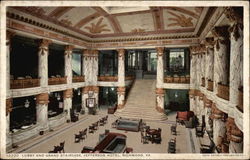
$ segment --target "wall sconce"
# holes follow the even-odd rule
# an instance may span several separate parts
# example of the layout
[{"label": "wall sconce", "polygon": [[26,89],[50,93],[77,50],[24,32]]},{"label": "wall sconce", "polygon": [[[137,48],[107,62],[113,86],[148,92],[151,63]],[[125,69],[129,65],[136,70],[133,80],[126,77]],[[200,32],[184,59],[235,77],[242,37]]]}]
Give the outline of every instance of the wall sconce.
[{"label": "wall sconce", "polygon": [[59,93],[55,93],[55,97],[57,98],[58,102],[61,98]]},{"label": "wall sconce", "polygon": [[27,108],[30,106],[30,102],[28,100],[27,98],[24,104],[24,107]]},{"label": "wall sconce", "polygon": [[81,93],[79,89],[78,91],[78,95],[81,95]]}]

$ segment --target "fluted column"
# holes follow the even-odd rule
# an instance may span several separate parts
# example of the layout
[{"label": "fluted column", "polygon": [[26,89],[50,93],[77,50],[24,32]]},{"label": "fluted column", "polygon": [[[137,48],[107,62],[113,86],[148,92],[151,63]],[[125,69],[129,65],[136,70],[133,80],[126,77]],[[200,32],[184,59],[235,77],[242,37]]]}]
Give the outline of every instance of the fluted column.
[{"label": "fluted column", "polygon": [[84,50],[84,60],[83,65],[84,63],[84,68],[85,82],[87,86],[95,86],[97,85],[98,75],[98,51],[96,50]]},{"label": "fluted column", "polygon": [[165,90],[162,88],[156,88],[156,92],[155,90],[156,94],[156,110],[159,112],[163,113],[164,111],[164,100]]},{"label": "fluted column", "polygon": [[72,119],[70,117],[70,111],[72,107],[72,101],[73,93],[73,89],[68,89],[64,91],[63,94],[64,102],[63,100],[64,104],[64,110],[67,110],[67,116],[66,114],[67,120],[68,120]]},{"label": "fluted column", "polygon": [[66,45],[64,54],[65,66],[65,75],[67,78],[67,84],[72,84],[72,51],[74,47],[72,46],[67,46]]},{"label": "fluted column", "polygon": [[125,86],[125,62],[124,64],[125,58],[125,50],[123,49],[119,49],[118,52],[118,86],[123,87]]},{"label": "fluted column", "polygon": [[42,40],[39,40],[39,44],[38,59],[38,75],[40,79],[40,86],[43,87],[47,87],[48,85],[48,60],[49,48],[48,50],[49,45],[52,41],[44,39],[40,39]]},{"label": "fluted column", "polygon": [[36,122],[39,126],[41,131],[47,130],[48,128],[48,109],[49,97],[48,93],[42,93],[36,96]]},{"label": "fluted column", "polygon": [[212,132],[212,126],[211,122],[210,117],[212,113],[212,109],[211,109],[213,102],[204,95],[203,101],[204,101],[205,112],[205,116],[206,130],[210,132],[211,130]]},{"label": "fluted column", "polygon": [[163,60],[163,57],[164,47],[158,47],[156,48],[157,52],[157,77],[156,88],[162,88],[163,86],[164,79],[164,75],[163,62],[164,64]]},{"label": "fluted column", "polygon": [[206,59],[205,53],[206,55],[206,49],[205,45],[201,45],[199,46],[200,60],[200,82],[199,86],[201,86],[202,78],[205,78],[205,74],[206,62],[205,57]]},{"label": "fluted column", "polygon": [[239,129],[236,125],[234,121],[234,118],[229,117],[227,121],[227,138],[229,142],[229,153],[243,153],[243,132],[239,130]]},{"label": "fluted column", "polygon": [[191,46],[190,49],[191,59],[190,74],[190,88],[193,89],[197,88],[197,63],[198,61],[197,48],[196,46]]},{"label": "fluted column", "polygon": [[10,133],[10,114],[12,110],[12,99],[10,98],[8,99],[6,99],[6,145],[9,146],[12,142],[11,136]]},{"label": "fluted column", "polygon": [[233,106],[237,106],[239,99],[239,95],[238,97],[239,92],[239,88],[243,86],[243,9],[240,8],[242,7],[228,7],[225,13],[227,17],[231,23],[231,25],[229,29],[230,35],[230,63],[230,87],[230,93],[229,98],[230,102]]},{"label": "fluted column", "polygon": [[213,34],[215,38],[215,42],[214,61],[214,90],[217,95],[218,82],[224,85],[228,85],[229,83],[229,65],[228,61],[229,55],[229,36],[227,30],[228,30],[228,26],[225,26],[221,27],[215,27],[212,31]]},{"label": "fluted column", "polygon": [[207,89],[208,84],[208,80],[211,81],[213,81],[214,77],[214,39],[213,37],[209,37],[205,39],[206,51],[206,60],[205,77],[205,86]]},{"label": "fluted column", "polygon": [[120,109],[124,107],[125,103],[125,94],[126,90],[125,86],[121,87],[118,87],[117,90],[118,102],[117,106],[118,104],[118,109]]},{"label": "fluted column", "polygon": [[88,91],[87,87],[83,87],[85,88],[82,88],[82,96],[81,94],[82,98],[81,96],[82,101],[81,108],[82,106],[82,110],[84,110],[86,114],[87,109],[85,108],[87,108],[86,104],[86,100],[88,97]]},{"label": "fluted column", "polygon": [[7,31],[6,36],[6,96],[9,97],[10,93],[10,59],[11,43],[11,39],[15,34],[15,33],[11,31]]}]

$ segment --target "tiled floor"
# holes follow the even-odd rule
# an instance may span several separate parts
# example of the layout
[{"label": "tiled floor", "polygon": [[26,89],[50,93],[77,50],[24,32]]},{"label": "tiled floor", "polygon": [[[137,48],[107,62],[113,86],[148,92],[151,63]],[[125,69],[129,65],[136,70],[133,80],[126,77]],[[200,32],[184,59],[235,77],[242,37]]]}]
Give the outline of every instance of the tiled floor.
[{"label": "tiled floor", "polygon": [[99,135],[105,132],[105,129],[109,129],[111,133],[112,132],[122,133],[127,136],[127,147],[131,147],[134,149],[133,153],[167,153],[167,147],[168,141],[172,138],[176,137],[176,153],[192,153],[192,149],[190,149],[190,140],[187,134],[187,130],[184,126],[178,125],[177,128],[177,136],[171,135],[170,130],[171,124],[175,122],[176,113],[169,113],[168,120],[164,122],[146,121],[146,124],[150,126],[150,128],[162,128],[162,144],[142,144],[141,141],[140,132],[128,132],[121,130],[117,130],[111,127],[111,123],[115,121],[118,118],[113,115],[109,115],[108,122],[105,126],[100,126],[98,130],[94,134],[88,133],[87,138],[83,141],[79,143],[74,143],[74,134],[86,128],[91,124],[95,122],[106,115],[107,111],[99,111],[98,115],[83,115],[80,120],[75,123],[68,123],[61,126],[56,129],[52,132],[49,132],[43,135],[27,141],[24,145],[19,145],[19,147],[15,150],[11,152],[18,153],[47,153],[52,150],[54,145],[59,145],[60,142],[65,141],[65,152],[70,153],[80,153],[83,147],[83,146],[87,146],[94,147],[98,143]]}]

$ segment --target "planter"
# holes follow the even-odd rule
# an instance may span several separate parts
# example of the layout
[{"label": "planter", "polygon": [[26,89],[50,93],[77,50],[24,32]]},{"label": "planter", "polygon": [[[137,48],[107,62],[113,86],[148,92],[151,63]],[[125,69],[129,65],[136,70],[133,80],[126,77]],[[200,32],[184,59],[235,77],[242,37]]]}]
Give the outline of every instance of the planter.
[{"label": "planter", "polygon": [[24,79],[10,80],[10,88],[12,89],[16,89],[29,88],[36,87],[40,86],[40,79],[33,79],[29,78],[31,79]]}]

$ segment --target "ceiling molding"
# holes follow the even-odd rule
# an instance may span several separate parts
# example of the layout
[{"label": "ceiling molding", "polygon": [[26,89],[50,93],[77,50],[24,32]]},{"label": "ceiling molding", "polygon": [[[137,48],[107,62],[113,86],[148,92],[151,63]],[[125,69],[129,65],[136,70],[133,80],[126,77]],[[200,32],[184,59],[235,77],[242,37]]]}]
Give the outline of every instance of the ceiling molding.
[{"label": "ceiling molding", "polygon": [[161,7],[163,8],[175,11],[179,11],[178,12],[186,14],[193,17],[197,19],[200,18],[198,17],[200,16],[195,13],[191,11],[178,7]]},{"label": "ceiling molding", "polygon": [[149,13],[152,11],[148,10],[143,10],[145,11],[136,11],[130,12],[118,13],[112,14],[110,15],[117,16],[121,16],[130,15],[143,14]]},{"label": "ceiling molding", "polygon": [[163,9],[159,7],[150,7],[154,22],[154,27],[156,32],[157,31],[164,30],[163,13]]},{"label": "ceiling molding", "polygon": [[52,11],[48,16],[56,19],[60,18],[61,16],[73,8],[75,7],[58,7]]}]

